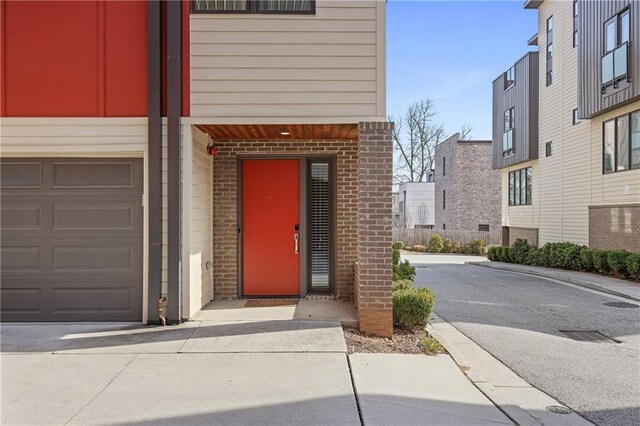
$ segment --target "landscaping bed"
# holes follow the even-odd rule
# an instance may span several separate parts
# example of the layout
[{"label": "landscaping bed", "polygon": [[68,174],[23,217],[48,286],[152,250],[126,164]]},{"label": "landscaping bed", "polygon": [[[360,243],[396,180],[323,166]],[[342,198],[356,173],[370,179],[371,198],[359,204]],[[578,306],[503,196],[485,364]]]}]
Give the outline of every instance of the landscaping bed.
[{"label": "landscaping bed", "polygon": [[375,336],[365,333],[360,333],[357,329],[348,327],[343,327],[344,336],[349,354],[358,353],[387,353],[420,354],[435,355],[446,352],[425,330],[421,331],[411,332],[399,327],[394,327],[393,338],[389,339]]}]

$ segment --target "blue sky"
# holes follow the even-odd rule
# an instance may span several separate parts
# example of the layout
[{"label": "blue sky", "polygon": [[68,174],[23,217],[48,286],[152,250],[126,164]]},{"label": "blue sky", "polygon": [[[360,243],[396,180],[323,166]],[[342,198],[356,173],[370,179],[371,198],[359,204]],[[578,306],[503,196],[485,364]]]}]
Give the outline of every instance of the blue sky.
[{"label": "blue sky", "polygon": [[438,121],[443,122],[448,135],[457,132],[465,122],[473,126],[472,137],[476,139],[491,139],[491,82],[508,68],[527,51],[536,49],[527,45],[527,40],[537,31],[537,14],[535,10],[523,10],[523,0],[513,1],[423,1],[390,0],[387,4],[387,110],[390,115],[401,116],[412,101],[430,98],[435,102],[438,113]]}]

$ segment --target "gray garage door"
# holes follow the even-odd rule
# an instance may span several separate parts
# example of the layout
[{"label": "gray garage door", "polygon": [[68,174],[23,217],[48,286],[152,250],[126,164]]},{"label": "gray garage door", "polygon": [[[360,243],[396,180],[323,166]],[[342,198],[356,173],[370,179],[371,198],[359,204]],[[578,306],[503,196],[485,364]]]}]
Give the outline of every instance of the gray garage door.
[{"label": "gray garage door", "polygon": [[143,224],[142,219],[143,168],[141,159],[57,159],[3,159],[0,166],[1,237],[0,282],[2,321],[141,321]]}]

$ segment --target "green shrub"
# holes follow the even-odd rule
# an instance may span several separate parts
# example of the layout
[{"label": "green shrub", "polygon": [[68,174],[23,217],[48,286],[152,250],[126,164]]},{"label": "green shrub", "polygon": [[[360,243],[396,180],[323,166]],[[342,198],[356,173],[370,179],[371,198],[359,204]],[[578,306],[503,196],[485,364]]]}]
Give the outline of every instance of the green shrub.
[{"label": "green shrub", "polygon": [[514,262],[521,264],[525,264],[527,260],[528,253],[531,248],[527,240],[520,239],[516,239],[516,241],[512,244],[510,252]]},{"label": "green shrub", "polygon": [[461,253],[466,254],[483,255],[486,253],[486,249],[485,245],[484,240],[480,239],[469,241],[462,246]]},{"label": "green shrub", "polygon": [[608,264],[611,271],[625,279],[629,277],[629,273],[626,260],[630,253],[625,251],[609,251],[607,257]]},{"label": "green shrub", "polygon": [[580,252],[581,261],[583,269],[589,272],[593,272],[595,271],[593,258],[593,250],[585,247]]},{"label": "green shrub", "polygon": [[497,253],[500,247],[501,246],[490,246],[487,251],[487,256],[488,260],[493,261],[497,261],[498,259],[498,255]]},{"label": "green shrub", "polygon": [[640,254],[630,253],[626,259],[627,269],[630,277],[640,281]]},{"label": "green shrub", "polygon": [[408,330],[413,330],[419,327],[424,328],[428,322],[432,312],[435,300],[435,296],[427,288],[413,288],[394,292],[392,296],[393,300],[393,324]]},{"label": "green shrub", "polygon": [[536,247],[530,247],[530,248],[527,253],[527,257],[525,263],[528,265],[536,266],[540,266],[541,256],[542,253],[540,249]]},{"label": "green shrub", "polygon": [[452,244],[452,253],[461,253],[461,246],[460,242],[456,241],[453,241]]},{"label": "green shrub", "polygon": [[610,272],[609,264],[608,259],[608,252],[604,250],[592,249],[592,254],[594,269],[597,272],[605,273],[605,274]]},{"label": "green shrub", "polygon": [[433,235],[430,239],[427,246],[427,251],[430,253],[439,253],[442,251],[444,243],[442,237],[438,234],[433,234]]},{"label": "green shrub", "polygon": [[586,247],[575,244],[570,244],[572,245],[567,245],[560,250],[561,262],[561,267],[565,269],[572,270],[583,270],[583,265],[581,255],[581,251]]},{"label": "green shrub", "polygon": [[506,246],[504,246],[500,248],[500,261],[503,262],[511,263],[512,262],[510,254],[510,247]]},{"label": "green shrub", "polygon": [[392,267],[393,272],[392,276],[393,281],[397,281],[406,279],[413,280],[416,274],[415,267],[411,266],[407,260],[401,261],[400,256],[400,251],[394,248],[392,256],[393,268]]},{"label": "green shrub", "polygon": [[393,281],[392,286],[392,292],[409,289],[413,288],[413,281],[406,279],[401,279],[403,280]]},{"label": "green shrub", "polygon": [[401,240],[394,242],[393,247],[393,248],[397,250],[401,250],[405,248],[405,243],[402,241]]},{"label": "green shrub", "polygon": [[442,253],[452,253],[453,249],[453,243],[451,239],[448,238],[443,240],[443,246],[441,252]]}]

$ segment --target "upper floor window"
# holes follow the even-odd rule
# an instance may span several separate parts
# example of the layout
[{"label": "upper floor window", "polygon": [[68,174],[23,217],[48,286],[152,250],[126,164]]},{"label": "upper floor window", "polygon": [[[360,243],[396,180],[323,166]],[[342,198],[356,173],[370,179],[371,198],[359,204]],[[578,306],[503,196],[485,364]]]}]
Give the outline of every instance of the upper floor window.
[{"label": "upper floor window", "polygon": [[315,0],[191,0],[191,9],[192,13],[263,13],[286,14],[315,14]]},{"label": "upper floor window", "polygon": [[508,90],[510,88],[515,85],[515,65],[510,68],[504,74],[504,91]]},{"label": "upper floor window", "polygon": [[547,33],[546,52],[546,86],[552,85],[553,79],[553,15],[547,19],[546,26]]},{"label": "upper floor window", "polygon": [[509,172],[509,206],[526,205],[532,205],[532,168],[529,167],[521,169],[512,171]]},{"label": "upper floor window", "polygon": [[579,112],[577,108],[572,110],[572,123],[573,125],[577,125],[581,120]]},{"label": "upper floor window", "polygon": [[605,174],[633,169],[640,169],[640,110],[613,119],[608,121],[603,124],[603,172]]},{"label": "upper floor window", "polygon": [[602,92],[604,93],[607,86],[612,85],[616,88],[619,81],[625,79],[628,75],[628,68],[630,25],[630,16],[629,7],[605,22],[604,27],[604,53],[601,59],[601,76]]},{"label": "upper floor window", "polygon": [[578,44],[578,21],[577,23],[579,9],[578,0],[574,0],[573,3],[573,47],[576,47]]},{"label": "upper floor window", "polygon": [[548,157],[552,156],[552,142],[546,142],[545,147],[545,156]]},{"label": "upper floor window", "polygon": [[446,157],[443,157],[443,163],[442,161],[443,167],[443,176],[446,175]]},{"label": "upper floor window", "polygon": [[515,111],[514,106],[504,112],[504,128],[502,144],[503,152],[503,156],[509,155],[513,153],[513,132],[515,121]]}]

